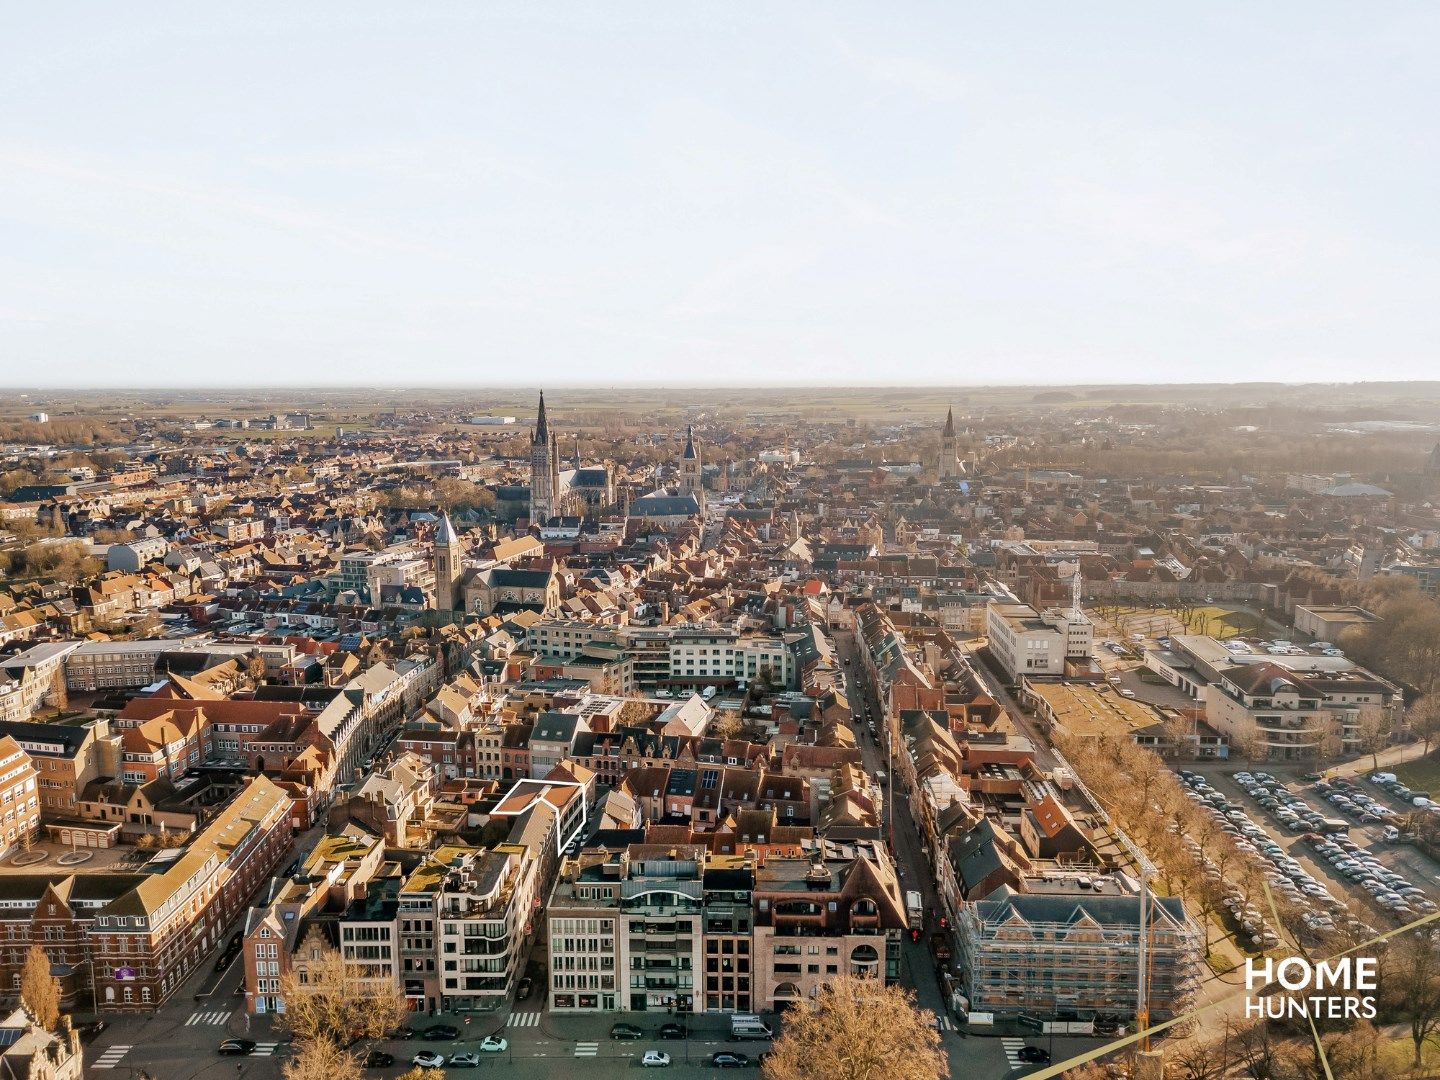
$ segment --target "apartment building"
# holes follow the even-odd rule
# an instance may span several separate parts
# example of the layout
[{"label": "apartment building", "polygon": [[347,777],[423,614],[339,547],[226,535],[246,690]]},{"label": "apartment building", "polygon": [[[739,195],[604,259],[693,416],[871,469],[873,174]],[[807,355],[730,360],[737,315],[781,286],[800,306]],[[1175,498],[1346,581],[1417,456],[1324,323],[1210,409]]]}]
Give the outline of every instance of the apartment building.
[{"label": "apartment building", "polygon": [[1028,605],[994,601],[987,606],[986,631],[990,651],[1013,683],[1023,676],[1064,676],[1067,661],[1089,661],[1093,652],[1093,626],[1083,613],[1051,609],[1041,612]]},{"label": "apartment building", "polygon": [[69,875],[62,873],[8,875],[0,883],[0,956],[3,960],[0,984],[8,977],[15,988],[30,944],[43,944],[53,961],[70,969],[61,990],[71,1000],[93,992],[103,1009],[148,1010],[167,999],[191,975],[259,885],[269,878],[289,851],[292,841],[288,795],[264,777],[255,777],[178,856],[157,856],[148,872]]},{"label": "apartment building", "polygon": [[524,968],[528,947],[535,931],[535,913],[542,860],[522,844],[504,844],[451,861],[441,879],[438,891],[440,994],[443,1011],[492,1010],[503,1005]]},{"label": "apartment building", "polygon": [[1207,636],[1179,635],[1172,637],[1169,649],[1147,651],[1146,667],[1203,703],[1206,721],[1240,753],[1257,760],[1291,761],[1328,760],[1345,753],[1359,752],[1367,725],[1382,729],[1393,726],[1403,709],[1403,695],[1397,686],[1360,667],[1333,649],[1231,640],[1223,643]]},{"label": "apartment building", "polygon": [[1059,871],[1025,877],[1022,892],[1002,884],[984,899],[962,905],[957,930],[963,969],[963,989],[971,1012],[1012,1017],[1020,1012],[1051,1016],[1063,1011],[1087,1019],[1099,1014],[1133,1015],[1137,1008],[1142,937],[1149,975],[1151,1021],[1170,1018],[1186,1010],[1199,983],[1204,938],[1178,897],[1149,897],[1142,899],[1131,882],[1117,874],[1093,876]]},{"label": "apartment building", "polygon": [[739,855],[711,855],[705,860],[702,872],[704,935],[703,986],[697,986],[696,1011],[717,1012],[749,1012],[752,1006],[755,859]]},{"label": "apartment building", "polygon": [[64,685],[64,666],[66,659],[81,643],[73,641],[43,643],[7,659],[0,666],[0,721],[20,721],[29,719],[41,704],[58,704],[63,701]]},{"label": "apartment building", "polygon": [[37,772],[29,756],[11,735],[0,735],[0,857],[7,856],[20,846],[36,838],[40,830],[40,803],[38,789]]},{"label": "apartment building", "polygon": [[908,922],[902,892],[893,863],[882,842],[867,840],[843,843],[814,840],[808,853],[799,857],[769,854],[755,868],[752,1003],[755,1009],[781,1009],[795,1002],[815,997],[827,982],[841,974],[863,975],[892,982],[898,979],[902,939]]},{"label": "apartment building", "polygon": [[539,654],[569,660],[584,657],[588,648],[622,649],[630,661],[629,676],[636,686],[648,688],[677,686],[746,685],[764,671],[773,686],[795,689],[802,668],[800,652],[804,635],[744,634],[724,627],[699,624],[655,627],[608,627],[578,620],[547,619],[530,628],[527,638]]},{"label": "apartment building", "polygon": [[551,1009],[564,1012],[628,1010],[688,1012],[704,1010],[705,1000],[697,995],[697,974],[703,971],[705,894],[702,876],[705,848],[694,845],[667,846],[636,844],[599,862],[587,856],[578,863],[571,862],[553,893],[547,914],[551,955]]},{"label": "apartment building", "polygon": [[41,808],[55,815],[75,816],[78,812],[79,796],[87,785],[103,776],[117,776],[120,770],[120,739],[111,732],[111,721],[100,719],[81,724],[48,724],[24,722],[0,722],[0,735],[12,738],[29,756],[35,768]]}]

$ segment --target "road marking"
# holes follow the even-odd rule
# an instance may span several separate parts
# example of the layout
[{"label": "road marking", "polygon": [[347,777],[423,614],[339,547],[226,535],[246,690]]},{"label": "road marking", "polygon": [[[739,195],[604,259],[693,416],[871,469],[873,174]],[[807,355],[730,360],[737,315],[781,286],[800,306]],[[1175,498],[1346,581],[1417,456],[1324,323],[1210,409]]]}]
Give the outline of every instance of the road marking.
[{"label": "road marking", "polygon": [[1007,1059],[1012,1069],[1024,1064],[1019,1060],[1018,1051],[1026,1045],[1024,1038],[1004,1037],[1000,1040]]},{"label": "road marking", "polygon": [[271,1042],[267,1043],[258,1043],[250,1056],[271,1056],[276,1050],[278,1043]]},{"label": "road marking", "polygon": [[114,1045],[105,1050],[91,1067],[95,1069],[111,1069],[116,1067],[121,1059],[132,1049],[132,1045]]},{"label": "road marking", "polygon": [[538,1026],[541,1016],[541,1012],[522,1012],[520,1013],[512,1013],[506,1021],[506,1027],[533,1027]]},{"label": "road marking", "polygon": [[225,1010],[221,1011],[198,1011],[192,1014],[186,1022],[186,1026],[199,1025],[209,1025],[220,1026],[225,1024],[233,1010]]},{"label": "road marking", "polygon": [[577,1042],[574,1051],[574,1056],[579,1057],[593,1057],[598,1055],[598,1042]]}]

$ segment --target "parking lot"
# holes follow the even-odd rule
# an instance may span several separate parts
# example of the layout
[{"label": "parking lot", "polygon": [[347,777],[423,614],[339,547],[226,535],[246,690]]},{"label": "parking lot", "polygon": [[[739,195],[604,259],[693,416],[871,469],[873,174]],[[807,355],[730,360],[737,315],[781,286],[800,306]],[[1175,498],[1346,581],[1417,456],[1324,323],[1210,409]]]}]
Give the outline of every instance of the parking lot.
[{"label": "parking lot", "polygon": [[[1208,765],[1199,771],[1181,773],[1190,795],[1232,841],[1243,857],[1256,862],[1273,892],[1295,916],[1285,928],[1300,937],[1322,941],[1338,931],[1364,934],[1435,911],[1440,894],[1434,862],[1399,839],[1405,813],[1414,808],[1394,793],[1364,779],[1285,780],[1263,771]],[[1274,948],[1280,931],[1253,897],[1242,897],[1242,909],[1235,914],[1247,947]],[[1237,889],[1229,888],[1227,905],[1233,912]],[[1214,866],[1200,866],[1213,881]]]}]

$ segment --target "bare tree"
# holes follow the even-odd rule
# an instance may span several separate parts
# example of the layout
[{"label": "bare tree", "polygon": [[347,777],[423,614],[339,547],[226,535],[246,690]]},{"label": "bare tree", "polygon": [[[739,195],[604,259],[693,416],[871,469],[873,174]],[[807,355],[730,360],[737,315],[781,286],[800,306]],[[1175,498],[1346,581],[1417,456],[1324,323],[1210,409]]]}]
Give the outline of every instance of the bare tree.
[{"label": "bare tree", "polygon": [[916,1008],[912,992],[871,978],[842,976],[825,986],[818,995],[791,1010],[784,1031],[763,1066],[763,1080],[897,1080],[931,1080],[938,1075],[948,1075],[948,1061],[931,1017]]},{"label": "bare tree", "polygon": [[1421,699],[1409,709],[1406,720],[1409,727],[1416,737],[1422,739],[1426,756],[1430,753],[1432,741],[1440,734],[1440,695],[1431,694]]},{"label": "bare tree", "polygon": [[1392,943],[1384,958],[1384,978],[1381,982],[1395,1014],[1407,1025],[1413,1048],[1415,1069],[1420,1069],[1424,1045],[1440,1036],[1440,957],[1428,935],[1406,935]]},{"label": "bare tree", "polygon": [[1390,744],[1393,727],[1393,716],[1389,711],[1376,707],[1361,709],[1356,731],[1358,746],[1362,753],[1370,753],[1372,757],[1372,769],[1378,769],[1378,753]]},{"label": "bare tree", "polygon": [[20,990],[21,1002],[36,1024],[48,1031],[54,1031],[58,1024],[60,1014],[58,985],[51,972],[51,961],[40,944],[33,944],[27,954],[25,964],[21,973]]},{"label": "bare tree", "polygon": [[402,1023],[410,1010],[403,993],[386,978],[368,978],[361,965],[346,962],[337,950],[324,951],[318,960],[309,960],[280,979],[280,990],[286,1005],[284,1023],[299,1042],[326,1039],[341,1035],[355,1039],[375,1039]]},{"label": "bare tree", "polygon": [[362,1080],[361,1069],[357,1059],[328,1037],[320,1037],[301,1041],[297,1052],[284,1063],[281,1072],[284,1080]]}]

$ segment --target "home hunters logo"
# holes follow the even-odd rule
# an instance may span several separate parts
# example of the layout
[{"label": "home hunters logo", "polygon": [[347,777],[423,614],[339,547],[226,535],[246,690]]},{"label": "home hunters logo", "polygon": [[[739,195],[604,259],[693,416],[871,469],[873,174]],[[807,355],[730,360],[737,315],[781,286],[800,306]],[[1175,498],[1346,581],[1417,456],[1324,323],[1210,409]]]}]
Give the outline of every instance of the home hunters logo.
[{"label": "home hunters logo", "polygon": [[1245,965],[1246,998],[1245,1017],[1276,1019],[1307,1017],[1318,1019],[1372,1019],[1376,1016],[1375,993],[1377,986],[1378,960],[1372,957],[1345,957],[1313,963],[1297,955],[1279,960],[1247,958]]}]

